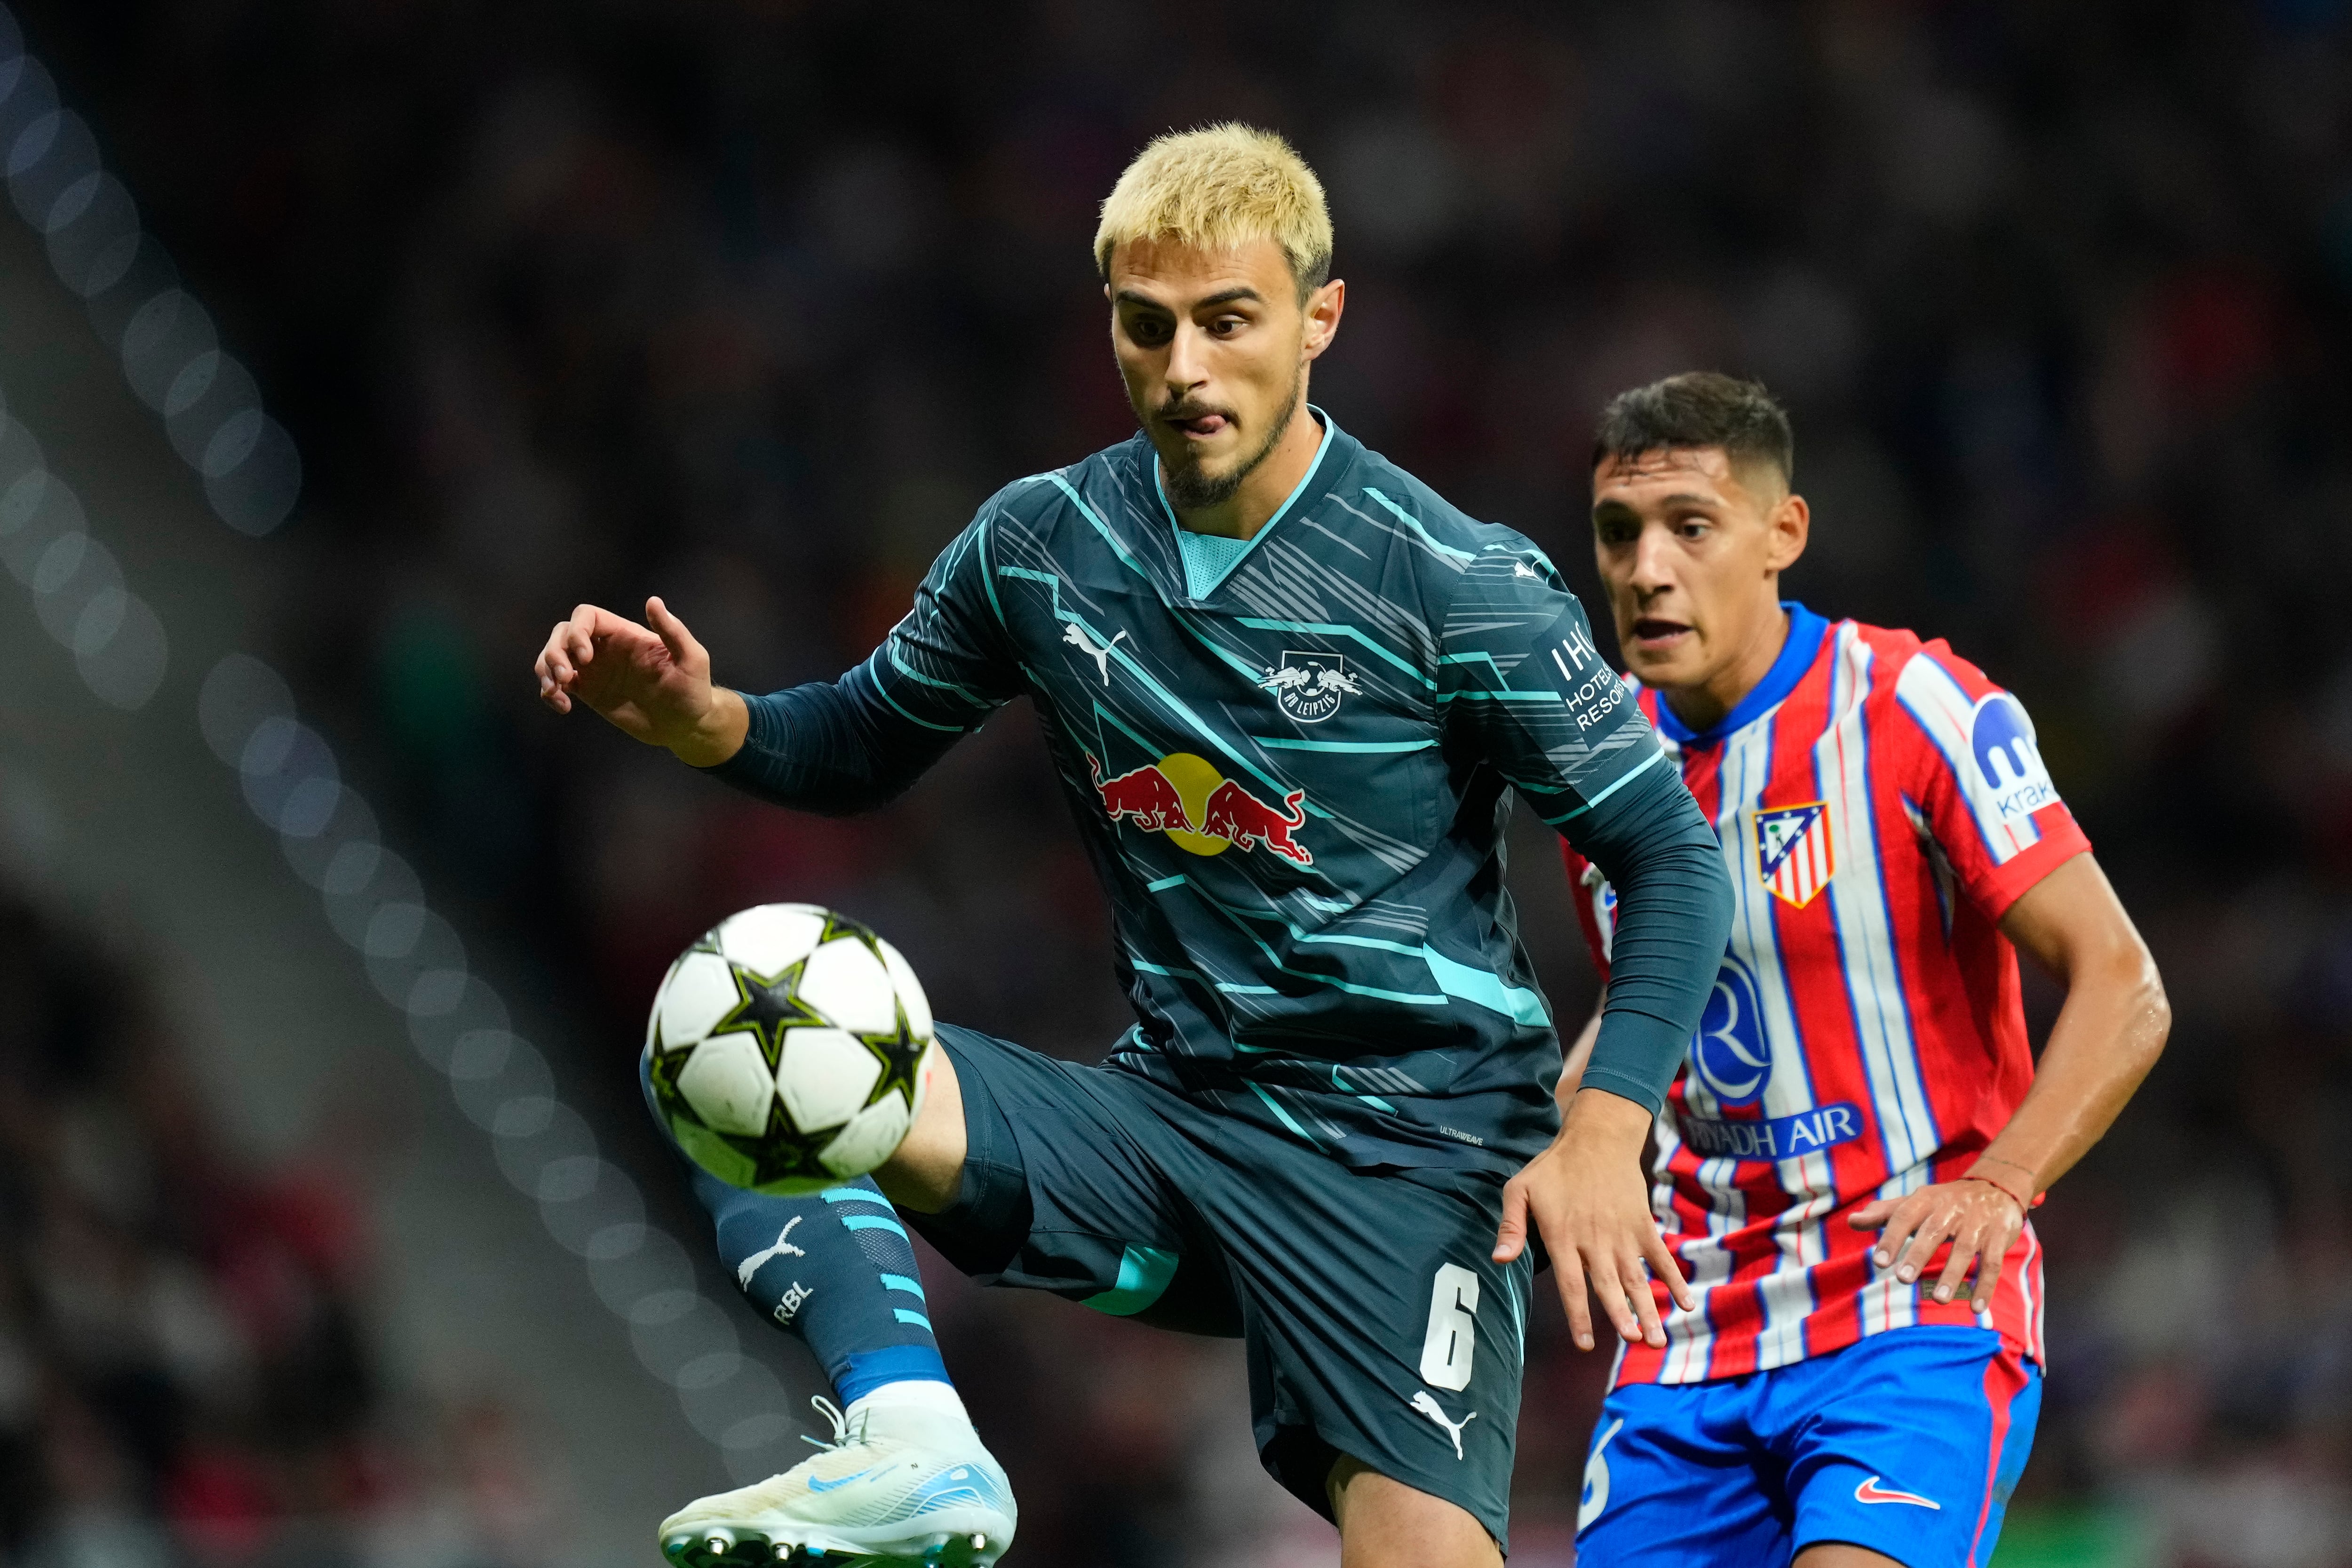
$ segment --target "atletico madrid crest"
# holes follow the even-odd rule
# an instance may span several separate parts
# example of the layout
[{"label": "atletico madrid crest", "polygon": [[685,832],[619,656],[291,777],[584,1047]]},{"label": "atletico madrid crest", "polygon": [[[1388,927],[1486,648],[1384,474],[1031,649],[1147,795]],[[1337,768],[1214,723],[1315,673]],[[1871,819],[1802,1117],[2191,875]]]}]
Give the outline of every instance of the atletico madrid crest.
[{"label": "atletico madrid crest", "polygon": [[1757,836],[1758,873],[1771,894],[1794,907],[1802,909],[1820,892],[1834,873],[1834,850],[1824,801],[1758,810],[1752,812]]}]

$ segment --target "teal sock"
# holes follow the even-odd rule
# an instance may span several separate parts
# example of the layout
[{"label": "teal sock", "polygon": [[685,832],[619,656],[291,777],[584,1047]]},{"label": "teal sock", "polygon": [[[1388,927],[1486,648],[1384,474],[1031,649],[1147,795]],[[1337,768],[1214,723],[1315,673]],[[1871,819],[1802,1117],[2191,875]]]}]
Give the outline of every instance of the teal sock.
[{"label": "teal sock", "polygon": [[890,1383],[923,1380],[952,1384],[938,1349],[911,1242],[892,1206],[870,1177],[848,1182],[805,1198],[772,1197],[734,1187],[697,1170],[694,1189],[716,1224],[719,1257],[745,1296],[764,1317],[804,1342],[830,1376],[844,1406]]}]

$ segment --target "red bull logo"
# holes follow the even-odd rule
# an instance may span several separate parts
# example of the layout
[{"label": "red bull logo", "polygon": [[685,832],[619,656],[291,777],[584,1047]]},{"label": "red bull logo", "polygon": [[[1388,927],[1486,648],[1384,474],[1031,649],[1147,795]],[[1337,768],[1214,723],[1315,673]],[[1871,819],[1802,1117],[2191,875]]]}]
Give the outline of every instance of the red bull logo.
[{"label": "red bull logo", "polygon": [[1160,833],[1187,852],[1210,857],[1236,847],[1245,850],[1263,848],[1301,866],[1311,865],[1314,858],[1292,835],[1305,822],[1304,790],[1287,792],[1278,808],[1261,800],[1238,783],[1223,777],[1211,763],[1194,754],[1179,752],[1108,779],[1102,777],[1099,763],[1089,755],[1089,770],[1105,811],[1114,825],[1125,819],[1144,831]]}]

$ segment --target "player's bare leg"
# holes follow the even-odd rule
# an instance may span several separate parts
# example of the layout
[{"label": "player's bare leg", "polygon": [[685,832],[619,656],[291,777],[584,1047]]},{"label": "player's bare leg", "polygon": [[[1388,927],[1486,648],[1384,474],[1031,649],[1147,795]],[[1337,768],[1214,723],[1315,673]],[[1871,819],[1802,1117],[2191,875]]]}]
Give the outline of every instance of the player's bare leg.
[{"label": "player's bare leg", "polygon": [[952,1060],[945,1050],[935,1051],[923,1102],[914,1123],[892,1157],[873,1173],[877,1183],[896,1205],[926,1215],[938,1214],[956,1200],[968,1146],[962,1093]]},{"label": "player's bare leg", "polygon": [[1807,1548],[1796,1556],[1794,1568],[1903,1568],[1896,1561],[1876,1552],[1845,1542],[1822,1542]]},{"label": "player's bare leg", "polygon": [[1499,1568],[1503,1558],[1494,1540],[1474,1516],[1460,1506],[1412,1488],[1344,1456],[1334,1465],[1328,1485],[1342,1541],[1341,1568]]}]

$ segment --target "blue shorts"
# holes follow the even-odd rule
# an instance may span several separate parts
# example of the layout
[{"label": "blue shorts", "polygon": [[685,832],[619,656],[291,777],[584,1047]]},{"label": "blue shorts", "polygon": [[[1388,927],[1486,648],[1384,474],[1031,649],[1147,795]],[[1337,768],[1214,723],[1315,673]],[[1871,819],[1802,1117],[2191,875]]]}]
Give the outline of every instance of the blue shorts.
[{"label": "blue shorts", "polygon": [[1844,1542],[1882,1553],[1910,1568],[1980,1568],[1991,1560],[2007,1501],[2027,1462],[2041,1401],[2041,1371],[1987,1329],[1921,1326],[1875,1334],[1849,1348],[1771,1371],[1687,1385],[1636,1384],[1616,1389],[1603,1405],[1589,1456],[1579,1521],[1578,1562],[1586,1568],[1783,1568],[1808,1545]]}]

